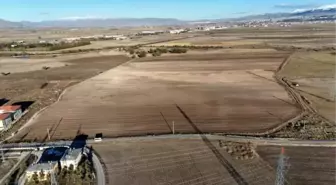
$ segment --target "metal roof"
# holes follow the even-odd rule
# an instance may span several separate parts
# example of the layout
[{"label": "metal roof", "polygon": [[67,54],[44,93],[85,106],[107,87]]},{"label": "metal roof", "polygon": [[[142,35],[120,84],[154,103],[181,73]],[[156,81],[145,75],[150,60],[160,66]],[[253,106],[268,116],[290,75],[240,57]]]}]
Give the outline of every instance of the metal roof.
[{"label": "metal roof", "polygon": [[1,114],[0,112],[0,120],[4,120],[8,118],[9,116],[10,118],[10,113],[3,113]]},{"label": "metal roof", "polygon": [[77,159],[78,156],[82,154],[83,148],[80,148],[76,149],[68,149],[65,154],[62,158],[61,160],[65,161],[66,160],[73,160]]}]

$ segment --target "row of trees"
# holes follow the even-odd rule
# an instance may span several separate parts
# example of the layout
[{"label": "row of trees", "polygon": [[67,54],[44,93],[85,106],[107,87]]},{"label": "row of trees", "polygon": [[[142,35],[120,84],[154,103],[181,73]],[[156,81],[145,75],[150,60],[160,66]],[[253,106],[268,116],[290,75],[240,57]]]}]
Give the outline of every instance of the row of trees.
[{"label": "row of trees", "polygon": [[80,40],[80,41],[69,43],[64,42],[56,43],[24,43],[20,44],[14,43],[0,43],[0,50],[7,50],[5,51],[12,50],[24,50],[38,48],[44,48],[47,50],[53,51],[57,50],[64,49],[81,46],[87,45],[91,44],[89,40]]},{"label": "row of trees", "polygon": [[137,46],[132,46],[134,47],[123,48],[124,51],[129,52],[130,55],[132,55],[132,58],[136,58],[137,57],[142,58],[147,56],[147,52],[148,53],[155,57],[157,56],[161,56],[161,54],[166,53],[187,53],[188,50],[186,48],[176,47],[169,48],[163,47],[159,47],[154,49],[152,48],[147,51],[145,50],[139,49],[139,47]]},{"label": "row of trees", "polygon": [[64,49],[76,47],[81,46],[89,45],[91,44],[90,41],[77,41],[79,42],[66,43],[62,43],[56,44],[50,47],[49,48],[50,51],[52,51]]}]

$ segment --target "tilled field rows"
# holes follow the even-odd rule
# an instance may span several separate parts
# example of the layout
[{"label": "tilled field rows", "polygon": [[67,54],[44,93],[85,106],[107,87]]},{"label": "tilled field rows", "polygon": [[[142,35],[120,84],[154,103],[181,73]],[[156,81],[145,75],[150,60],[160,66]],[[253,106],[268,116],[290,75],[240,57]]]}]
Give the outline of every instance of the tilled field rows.
[{"label": "tilled field rows", "polygon": [[237,55],[237,62],[231,59],[227,61],[224,55],[216,60],[211,59],[212,55],[208,56],[209,60],[203,56],[202,61],[191,61],[187,59],[173,62],[156,62],[156,57],[151,61],[130,63],[110,70],[71,88],[63,97],[61,101],[50,107],[36,119],[25,136],[26,138],[39,139],[45,137],[47,128],[53,128],[53,139],[62,139],[75,137],[78,130],[92,137],[97,133],[102,133],[106,136],[121,136],[172,133],[174,123],[175,133],[197,133],[191,124],[195,124],[202,132],[256,132],[265,131],[295,116],[298,110],[283,88],[276,83],[272,76],[286,55],[276,53],[277,59],[273,56],[267,59],[264,55],[261,60],[240,59]]},{"label": "tilled field rows", "polygon": [[[172,184],[177,185],[194,184],[198,185],[209,184],[224,184],[231,185],[238,184],[236,180],[232,177],[233,171],[238,172],[237,176],[249,184],[261,185],[272,184],[275,172],[264,162],[257,158],[252,160],[242,161],[233,160],[223,149],[217,147],[215,142],[211,144],[220,152],[220,155],[234,167],[230,170],[218,160],[212,151],[202,140],[168,140],[146,141],[116,142],[97,144],[92,147],[100,154],[103,163],[105,164],[109,184]],[[267,178],[259,178],[262,176],[267,176]]]},{"label": "tilled field rows", "polygon": [[[285,175],[287,181],[289,181],[289,184],[316,185],[334,185],[336,181],[335,176],[336,171],[335,166],[335,158],[336,150],[335,148],[319,147],[285,147],[285,156],[287,157],[286,166],[287,171]],[[268,146],[261,146],[257,148],[257,150],[260,156],[266,161],[274,168],[277,168],[277,163],[281,149],[280,147]]]}]

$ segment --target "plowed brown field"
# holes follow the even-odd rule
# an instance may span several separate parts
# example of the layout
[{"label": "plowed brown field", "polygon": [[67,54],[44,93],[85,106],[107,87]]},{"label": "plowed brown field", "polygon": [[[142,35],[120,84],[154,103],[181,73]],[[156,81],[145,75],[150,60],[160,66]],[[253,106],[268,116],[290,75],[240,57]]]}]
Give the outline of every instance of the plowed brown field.
[{"label": "plowed brown field", "polygon": [[252,185],[265,185],[274,184],[275,180],[275,171],[265,162],[258,157],[250,160],[235,160],[222,148],[218,148],[218,142],[209,141],[206,143],[199,139],[190,140],[186,139],[164,139],[142,140],[133,139],[125,141],[106,142],[93,145],[93,149],[99,154],[102,162],[105,166],[107,180],[107,184],[126,184],[130,185],[137,184],[174,185],[208,185],[212,184],[231,185],[245,184]]},{"label": "plowed brown field", "polygon": [[192,121],[202,132],[224,132],[229,133],[246,132],[253,133],[267,130],[297,115],[299,110],[288,96],[283,87],[276,83],[273,77],[274,72],[289,54],[287,53],[271,52],[267,53],[240,54],[231,54],[179,55],[140,59],[122,65],[72,87],[67,91],[60,101],[48,108],[37,117],[27,129],[19,134],[19,139],[24,134],[26,139],[41,139],[45,137],[47,128],[51,129],[52,139],[60,139],[73,138],[79,130],[91,137],[100,132],[105,136],[118,136],[172,133],[174,121],[175,133],[192,133],[196,132],[188,122]]},{"label": "plowed brown field", "polygon": [[[336,169],[335,168],[335,156],[336,152],[335,148],[319,147],[285,147],[285,155],[288,159],[286,163],[286,172],[285,176],[287,181],[291,184],[300,185],[334,185],[336,181],[335,178]],[[272,146],[257,146],[257,153],[275,169],[277,168],[277,163],[281,149],[280,147]]]}]

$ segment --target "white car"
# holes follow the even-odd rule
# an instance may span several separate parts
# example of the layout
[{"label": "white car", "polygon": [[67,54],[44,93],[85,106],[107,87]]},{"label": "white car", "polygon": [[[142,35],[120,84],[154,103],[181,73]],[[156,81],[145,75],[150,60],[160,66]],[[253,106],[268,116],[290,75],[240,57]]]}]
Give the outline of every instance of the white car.
[{"label": "white car", "polygon": [[97,142],[101,142],[102,141],[102,137],[103,137],[102,133],[99,133],[95,135],[94,141]]}]

